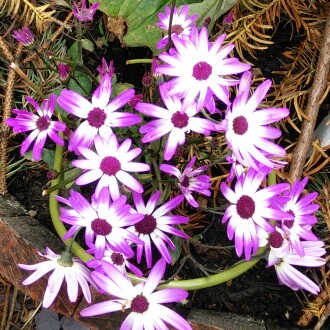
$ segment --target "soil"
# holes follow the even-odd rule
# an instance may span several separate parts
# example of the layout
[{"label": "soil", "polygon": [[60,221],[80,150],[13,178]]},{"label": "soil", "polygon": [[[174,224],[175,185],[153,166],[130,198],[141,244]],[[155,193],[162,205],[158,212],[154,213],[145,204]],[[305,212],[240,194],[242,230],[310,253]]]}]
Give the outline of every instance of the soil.
[{"label": "soil", "polygon": [[[238,278],[222,285],[190,293],[189,302],[185,307],[178,307],[181,314],[187,314],[190,308],[198,308],[216,311],[225,311],[248,315],[254,318],[264,320],[267,329],[273,329],[279,326],[288,329],[294,328],[302,313],[303,303],[308,300],[312,301],[314,298],[301,292],[296,293],[290,289],[279,285],[274,270],[265,268],[266,263],[262,260],[254,268]],[[40,171],[26,171],[18,173],[9,183],[9,192],[13,195],[44,225],[52,229],[48,208],[48,198],[41,193],[48,183],[47,176],[47,169]],[[191,253],[198,263],[209,269],[223,269],[233,264],[238,260],[232,248],[227,248],[222,250],[206,247],[202,244],[210,246],[231,246],[232,242],[227,241],[226,227],[221,224],[221,215],[216,218],[206,220],[206,230],[200,243],[191,246]],[[125,61],[130,58],[137,58],[150,57],[149,51],[144,48],[127,49],[121,47],[119,42],[115,40],[104,54],[100,53],[97,62],[90,61],[91,68],[95,70],[95,65],[98,65],[103,56],[107,61],[114,59],[119,81],[133,83],[137,88],[139,94],[142,90],[141,79],[143,74],[149,70],[149,66],[135,65],[134,68],[125,66]],[[279,58],[284,48],[293,44],[288,39],[291,34],[284,33],[277,36],[281,41],[269,51],[265,51],[256,63],[266,77],[270,77],[272,71],[276,69],[280,62]],[[182,268],[178,275],[182,278],[192,278],[206,276],[199,266],[189,259]],[[200,233],[200,229],[189,234],[195,235]],[[179,265],[179,261],[173,269],[174,273]],[[330,322],[323,327],[330,327]],[[174,275],[168,273],[167,276]]]}]

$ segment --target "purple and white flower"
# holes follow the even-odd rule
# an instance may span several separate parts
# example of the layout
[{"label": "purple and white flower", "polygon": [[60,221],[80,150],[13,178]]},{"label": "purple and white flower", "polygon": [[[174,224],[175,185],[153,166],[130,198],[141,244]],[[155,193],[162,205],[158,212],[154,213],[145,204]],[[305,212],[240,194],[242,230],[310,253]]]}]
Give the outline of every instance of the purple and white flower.
[{"label": "purple and white flower", "polygon": [[269,140],[281,137],[281,130],[266,125],[279,121],[289,115],[289,110],[285,108],[269,108],[258,110],[256,109],[262,101],[271,86],[271,80],[267,80],[257,87],[250,98],[248,98],[251,84],[252,72],[245,72],[242,76],[239,86],[237,95],[232,104],[227,110],[224,121],[219,125],[220,129],[225,131],[226,140],[235,157],[238,162],[247,167],[253,167],[256,171],[262,165],[272,168],[278,167],[279,163],[273,160],[274,157],[283,157],[287,154],[284,149]]},{"label": "purple and white flower", "polygon": [[144,217],[139,214],[130,214],[131,207],[126,203],[126,197],[122,196],[111,203],[108,189],[103,189],[99,194],[98,198],[94,198],[91,204],[79,193],[70,189],[70,197],[67,199],[59,196],[55,196],[58,201],[70,207],[70,208],[60,207],[60,220],[72,226],[62,239],[67,239],[71,237],[82,227],[86,229],[85,234],[85,238],[87,246],[95,246],[94,250],[96,258],[101,259],[104,255],[107,244],[114,250],[133,257],[134,253],[130,245],[131,242],[138,244],[143,244],[143,241],[129,231],[124,228],[135,224]]},{"label": "purple and white flower", "polygon": [[161,304],[165,303],[180,302],[188,297],[188,292],[182,289],[168,288],[155,291],[165,272],[166,262],[161,258],[152,269],[146,282],[139,283],[135,286],[121,273],[112,265],[108,264],[107,276],[98,272],[93,272],[92,275],[96,283],[108,293],[118,298],[92,305],[81,311],[80,315],[86,317],[130,309],[131,311],[121,325],[120,330],[147,329],[168,329],[166,323],[179,330],[191,330],[191,325],[179,315],[170,309]]},{"label": "purple and white flower", "polygon": [[250,65],[241,62],[236,58],[229,58],[227,57],[234,47],[234,44],[230,44],[225,47],[221,48],[226,36],[225,33],[219,37],[212,43],[209,42],[207,29],[204,26],[199,33],[195,27],[191,28],[191,39],[184,40],[173,34],[172,39],[175,46],[176,50],[160,54],[159,58],[167,64],[158,66],[156,72],[176,77],[170,81],[171,88],[166,95],[172,96],[179,94],[184,97],[183,108],[184,109],[194,102],[197,97],[197,109],[199,110],[204,104],[208,102],[210,97],[214,94],[223,102],[228,105],[230,104],[228,86],[232,86],[237,85],[239,81],[235,79],[226,78],[227,75],[231,75],[243,72],[250,69]]},{"label": "purple and white flower", "polygon": [[[174,8],[172,19],[171,31],[172,35],[176,35],[180,38],[184,39],[185,38],[189,38],[191,30],[191,27],[195,25],[193,22],[198,18],[198,15],[193,15],[188,18],[188,5],[183,5],[179,13],[177,7]],[[171,8],[167,6],[165,8],[165,13],[159,13],[158,15],[160,22],[156,22],[155,24],[168,33],[169,28],[169,24],[171,15]],[[161,49],[165,47],[168,43],[168,35],[166,35],[157,43],[156,48]]]},{"label": "purple and white flower", "polygon": [[152,267],[152,241],[158,250],[167,263],[171,263],[172,259],[167,246],[168,246],[173,250],[177,249],[166,233],[178,236],[184,238],[189,238],[189,236],[172,225],[188,223],[189,218],[184,216],[170,214],[170,212],[182,202],[185,196],[180,195],[167,202],[158,208],[156,208],[161,195],[160,191],[156,191],[150,198],[146,205],[141,194],[137,193],[133,193],[133,199],[136,210],[138,213],[144,215],[143,219],[131,227],[127,228],[144,242],[144,245],[138,245],[136,255],[137,261],[140,262],[142,257],[143,249],[145,252],[145,256],[148,268]]},{"label": "purple and white flower", "polygon": [[112,86],[110,77],[107,73],[102,79],[100,84],[94,92],[92,96],[91,102],[76,92],[69,90],[63,90],[58,98],[58,102],[61,107],[69,113],[74,115],[80,118],[85,119],[74,132],[69,142],[68,150],[77,152],[79,146],[88,147],[92,145],[96,135],[100,136],[107,139],[113,134],[112,127],[128,127],[140,123],[141,119],[138,115],[131,113],[117,111],[130,101],[134,94],[134,90],[130,89],[126,90],[110,101]]},{"label": "purple and white flower", "polygon": [[38,253],[41,256],[49,260],[32,265],[17,264],[19,267],[26,270],[32,270],[36,271],[23,281],[23,285],[28,285],[33,283],[50,271],[54,272],[49,276],[47,288],[46,288],[43,300],[43,307],[48,308],[53,302],[58,294],[64,280],[67,282],[67,290],[68,296],[71,302],[76,302],[80,285],[84,296],[87,302],[91,304],[91,295],[89,285],[90,283],[94,288],[96,286],[91,276],[90,271],[80,260],[79,258],[73,257],[71,253],[67,254],[69,252],[63,252],[62,255],[55,254],[50,248],[46,248],[46,254]]},{"label": "purple and white flower", "polygon": [[301,239],[309,241],[317,241],[318,239],[316,235],[312,231],[312,227],[317,221],[316,217],[313,214],[319,209],[319,205],[315,203],[312,203],[318,195],[316,192],[309,193],[302,197],[300,197],[309,179],[305,177],[302,181],[296,180],[289,191],[284,193],[284,196],[289,197],[289,200],[284,204],[278,203],[279,210],[292,214],[294,218],[291,220],[282,222],[281,228],[286,234],[297,254],[303,257],[305,253],[302,245]]},{"label": "purple and white flower", "polygon": [[185,144],[185,134],[193,131],[205,135],[210,135],[211,130],[215,130],[214,124],[210,120],[196,116],[199,113],[195,102],[191,103],[188,107],[184,109],[180,99],[177,95],[169,96],[166,95],[170,89],[170,85],[165,83],[159,87],[161,97],[167,108],[163,108],[156,105],[142,102],[136,105],[135,109],[144,114],[158,119],[153,120],[140,127],[140,133],[146,133],[142,139],[142,143],[148,143],[156,140],[169,133],[164,152],[164,159],[169,160],[172,158],[178,146]]},{"label": "purple and white flower", "polygon": [[246,260],[250,260],[252,254],[257,252],[259,245],[259,241],[257,231],[259,227],[268,232],[273,231],[273,227],[267,219],[274,220],[293,220],[293,215],[274,208],[272,204],[272,198],[277,195],[289,189],[290,185],[286,183],[275,184],[259,190],[260,185],[268,173],[268,168],[261,168],[258,172],[250,168],[247,173],[243,173],[237,180],[233,191],[225,182],[221,182],[220,189],[224,196],[231,204],[226,210],[222,219],[222,224],[228,221],[227,230],[228,239],[232,240],[235,236],[235,247],[237,255],[240,257],[244,251]]},{"label": "purple and white flower", "polygon": [[104,187],[108,188],[112,199],[115,200],[120,197],[120,193],[117,180],[133,191],[143,193],[143,186],[134,177],[126,172],[142,172],[149,171],[150,166],[144,163],[133,162],[131,161],[141,153],[141,148],[130,149],[132,142],[130,139],[125,139],[120,146],[114,133],[109,137],[109,140],[96,136],[94,141],[96,152],[93,151],[85,147],[78,147],[79,152],[86,158],[72,161],[73,166],[74,166],[87,171],[76,179],[76,185],[86,185],[99,179],[95,192],[96,198],[99,196],[100,192]]},{"label": "purple and white flower", "polygon": [[72,10],[73,15],[80,21],[85,22],[94,20],[93,19],[93,17],[96,11],[100,5],[100,3],[98,2],[93,3],[88,9],[86,5],[86,0],[82,0],[81,4],[81,8],[75,1],[74,3],[73,1],[74,7]]},{"label": "purple and white flower", "polygon": [[185,168],[182,173],[179,169],[174,166],[167,164],[162,164],[159,169],[178,178],[178,185],[181,191],[190,205],[197,208],[199,205],[192,195],[192,192],[197,192],[203,195],[207,196],[211,196],[211,191],[209,190],[211,186],[210,179],[209,175],[200,175],[207,169],[208,165],[202,166],[194,170],[193,168],[196,161],[196,155],[190,161]]},{"label": "purple and white flower", "polygon": [[51,119],[56,105],[56,98],[55,94],[51,94],[48,99],[44,100],[41,106],[33,99],[28,96],[26,98],[27,102],[31,104],[36,110],[37,114],[25,110],[13,109],[12,112],[18,116],[15,118],[10,118],[6,120],[6,125],[13,127],[13,133],[19,133],[32,131],[22,143],[20,151],[21,155],[25,154],[34,140],[35,140],[32,152],[33,159],[38,162],[41,158],[42,150],[48,136],[58,145],[64,145],[64,141],[58,134],[58,132],[62,132],[66,129],[66,125],[63,123],[58,121],[54,121]]},{"label": "purple and white flower", "polygon": [[325,264],[325,259],[320,257],[325,255],[324,242],[320,241],[305,241],[301,242],[302,249],[304,250],[304,256],[300,256],[290,243],[286,238],[284,233],[278,229],[271,232],[268,239],[270,247],[270,250],[268,263],[268,267],[274,266],[279,282],[289,287],[294,290],[303,289],[316,295],[320,290],[319,286],[312,281],[305,275],[292,266],[319,267]]},{"label": "purple and white flower", "polygon": [[[106,248],[104,254],[102,258],[95,258],[90,260],[86,263],[88,267],[94,268],[98,272],[105,273],[106,269],[103,264],[107,263],[110,264],[117,268],[126,278],[127,276],[127,268],[133,273],[139,277],[144,276],[140,269],[128,261],[132,256],[125,255],[124,253],[114,251],[109,245],[110,244],[106,243]],[[86,252],[94,254],[96,250],[95,245],[94,246],[86,251]]]}]

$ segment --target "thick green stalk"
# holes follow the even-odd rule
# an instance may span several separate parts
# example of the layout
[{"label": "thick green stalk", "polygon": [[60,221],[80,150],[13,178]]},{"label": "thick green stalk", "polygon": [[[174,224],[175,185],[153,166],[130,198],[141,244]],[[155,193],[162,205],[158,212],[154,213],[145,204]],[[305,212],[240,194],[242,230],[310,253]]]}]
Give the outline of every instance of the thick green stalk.
[{"label": "thick green stalk", "polygon": [[[54,190],[56,191],[51,192],[49,196],[49,203],[50,213],[53,225],[59,237],[62,239],[67,232],[66,228],[60,219],[60,215],[58,202],[54,196],[58,194],[58,190]],[[64,147],[59,145],[56,145],[53,169],[59,173],[61,172],[62,162]],[[86,253],[84,249],[78,244],[75,241],[72,245],[72,252],[80,259],[85,262],[93,258],[93,256]],[[51,186],[54,186],[58,184],[60,180],[60,176],[51,182]],[[63,241],[67,247],[69,245],[72,243],[72,238],[67,240]]]},{"label": "thick green stalk", "polygon": [[[253,267],[262,257],[256,257],[249,261],[243,261],[235,265],[230,268],[219,273],[208,277],[203,277],[194,279],[184,280],[180,280],[170,281],[169,283],[165,284],[159,286],[158,289],[169,288],[180,288],[186,290],[197,290],[206,288],[218,285],[226,282],[239,276],[243,274]],[[138,278],[137,276],[129,274],[129,276],[133,283],[137,283],[147,280],[144,278]],[[263,247],[258,250],[257,255],[262,255],[269,247]]]}]

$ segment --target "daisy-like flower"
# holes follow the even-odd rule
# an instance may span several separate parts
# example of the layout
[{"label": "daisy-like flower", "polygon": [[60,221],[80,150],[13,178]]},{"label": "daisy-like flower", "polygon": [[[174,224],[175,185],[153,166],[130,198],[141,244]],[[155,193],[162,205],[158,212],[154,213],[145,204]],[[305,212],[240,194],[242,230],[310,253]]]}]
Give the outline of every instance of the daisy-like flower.
[{"label": "daisy-like flower", "polygon": [[244,251],[246,260],[250,260],[252,254],[257,252],[259,245],[257,231],[257,227],[261,227],[265,231],[269,232],[273,231],[273,226],[269,223],[267,219],[276,220],[293,220],[293,215],[274,208],[273,207],[271,198],[289,189],[289,184],[283,183],[274,185],[258,190],[262,182],[268,173],[267,168],[262,168],[257,172],[251,167],[247,173],[243,173],[237,180],[235,184],[235,189],[233,190],[224,182],[221,183],[220,189],[224,196],[231,204],[226,210],[222,219],[222,224],[228,221],[227,230],[227,235],[231,241],[235,235],[235,247],[237,255],[240,257]]},{"label": "daisy-like flower", "polygon": [[[179,13],[177,7],[174,8],[172,19],[171,31],[172,35],[176,35],[180,38],[185,38],[185,37],[189,38],[191,31],[191,27],[196,24],[192,24],[198,17],[198,15],[195,15],[188,17],[188,5],[183,5]],[[167,6],[165,8],[165,13],[159,13],[158,15],[160,22],[156,22],[155,24],[164,30],[168,32],[171,13],[171,8]],[[161,49],[165,47],[168,43],[168,35],[166,35],[157,43],[156,48]]]},{"label": "daisy-like flower", "polygon": [[146,282],[139,283],[135,286],[113,266],[109,264],[107,267],[107,276],[98,272],[93,272],[92,275],[95,282],[107,292],[118,298],[95,304],[81,311],[80,315],[86,317],[130,309],[130,313],[122,323],[120,330],[147,329],[168,329],[166,323],[179,330],[191,330],[191,325],[179,315],[167,307],[161,304],[181,301],[187,298],[188,292],[182,289],[170,288],[154,291],[158,285],[164,274],[166,266],[166,262],[161,258],[154,266],[151,271]]},{"label": "daisy-like flower", "polygon": [[302,192],[308,181],[308,178],[305,178],[301,181],[296,179],[289,192],[285,192],[284,195],[290,198],[285,204],[278,203],[279,209],[280,209],[293,215],[293,220],[283,221],[281,226],[282,230],[286,233],[293,247],[299,256],[304,256],[304,252],[301,240],[302,239],[309,241],[316,241],[319,239],[313,233],[311,229],[313,224],[317,223],[317,219],[313,214],[319,209],[319,205],[312,203],[318,195],[316,192],[313,192],[301,197]]},{"label": "daisy-like flower", "polygon": [[239,86],[238,93],[232,105],[227,110],[224,121],[220,124],[221,128],[225,133],[226,140],[237,161],[243,165],[248,167],[252,167],[257,171],[259,167],[259,163],[271,168],[278,167],[278,164],[271,159],[274,157],[283,157],[287,154],[284,149],[270,141],[269,139],[275,139],[281,137],[281,130],[266,125],[279,121],[289,115],[289,110],[285,108],[270,108],[257,110],[257,108],[267,93],[271,85],[271,81],[267,80],[257,87],[250,98],[248,100],[252,76],[251,72],[245,72],[242,76]]},{"label": "daisy-like flower", "polygon": [[105,250],[107,244],[114,250],[130,256],[135,255],[130,245],[131,242],[138,244],[144,244],[139,238],[124,228],[135,224],[144,217],[139,214],[130,214],[130,207],[126,202],[126,197],[122,196],[111,203],[109,194],[107,189],[103,189],[100,193],[99,197],[94,199],[91,205],[80,193],[70,190],[70,197],[66,199],[56,195],[57,200],[71,208],[60,208],[60,219],[66,223],[72,225],[63,239],[67,239],[73,236],[81,226],[85,228],[85,239],[88,246],[94,245],[95,254],[96,258],[100,259],[104,256]]},{"label": "daisy-like flower", "polygon": [[195,27],[191,28],[191,39],[181,39],[177,36],[173,35],[172,40],[177,51],[167,53],[163,53],[158,57],[167,65],[160,65],[156,70],[156,72],[176,77],[170,81],[172,88],[168,92],[168,96],[172,96],[176,94],[180,94],[185,97],[183,104],[184,109],[198,97],[197,106],[198,110],[207,102],[210,95],[214,94],[223,102],[228,105],[230,104],[228,86],[238,85],[238,80],[226,78],[224,76],[240,73],[250,69],[250,65],[241,62],[236,58],[226,58],[234,47],[234,43],[222,48],[221,47],[226,36],[225,33],[219,37],[213,43],[209,43],[207,30],[204,26],[199,33]]},{"label": "daisy-like flower", "polygon": [[170,160],[173,156],[178,146],[185,144],[185,134],[191,131],[206,135],[210,135],[211,130],[215,130],[214,124],[209,120],[204,118],[194,117],[198,112],[195,102],[191,104],[184,110],[180,98],[176,95],[170,96],[166,96],[166,94],[170,89],[170,84],[165,83],[159,87],[161,97],[167,108],[163,108],[156,105],[142,102],[136,105],[135,109],[144,114],[158,119],[150,121],[150,122],[140,127],[140,133],[146,133],[142,139],[142,143],[148,143],[156,140],[168,133],[169,135],[165,146],[164,155],[164,160]]},{"label": "daisy-like flower", "polygon": [[15,30],[14,31],[12,36],[19,42],[25,46],[29,46],[33,45],[34,41],[34,36],[30,29],[26,26],[21,29]]},{"label": "daisy-like flower", "polygon": [[36,161],[40,160],[43,148],[47,138],[49,136],[55,143],[64,146],[64,141],[58,134],[58,132],[63,132],[67,126],[63,123],[58,121],[54,121],[51,119],[56,105],[56,98],[55,94],[51,94],[48,99],[44,100],[41,106],[33,99],[27,95],[26,100],[37,110],[37,115],[26,110],[14,109],[11,111],[18,116],[15,118],[10,118],[6,120],[6,125],[13,127],[13,133],[19,133],[32,131],[22,143],[20,151],[21,155],[25,154],[34,140],[35,140],[32,152],[33,159]]},{"label": "daisy-like flower", "polygon": [[71,302],[75,302],[78,296],[79,286],[80,286],[87,302],[91,304],[91,295],[89,285],[90,283],[94,288],[96,286],[91,276],[90,271],[78,258],[72,256],[72,253],[66,251],[62,253],[62,255],[55,254],[50,248],[46,248],[46,254],[38,253],[39,255],[49,260],[32,265],[17,264],[19,267],[26,270],[32,270],[36,271],[23,281],[23,285],[28,285],[33,283],[50,271],[53,271],[48,280],[48,284],[43,299],[43,307],[48,308],[53,302],[58,294],[64,279],[67,283],[67,290],[68,296]]},{"label": "daisy-like flower", "polygon": [[[139,277],[144,276],[140,269],[128,261],[132,256],[125,255],[125,253],[117,252],[110,248],[109,244],[107,242],[103,257],[101,258],[95,258],[90,260],[86,263],[88,267],[94,268],[97,272],[106,273],[103,266],[106,262],[106,264],[110,264],[117,268],[126,278],[127,276],[127,272],[126,268]],[[89,253],[95,254],[95,250],[95,245],[90,249],[86,251]]]},{"label": "daisy-like flower", "polygon": [[86,5],[86,0],[82,0],[81,4],[81,8],[76,2],[73,2],[74,6],[74,7],[72,10],[73,15],[80,21],[85,22],[94,20],[93,19],[93,17],[100,4],[99,2],[94,2],[96,3],[92,4],[88,9]]},{"label": "daisy-like flower", "polygon": [[152,264],[152,248],[151,243],[152,241],[166,262],[171,263],[172,259],[168,249],[167,244],[174,251],[176,248],[172,241],[166,234],[167,233],[184,238],[189,238],[189,236],[172,225],[187,223],[190,218],[183,216],[170,214],[170,212],[182,202],[185,196],[180,195],[172,199],[156,209],[157,204],[161,195],[160,191],[156,191],[145,204],[141,194],[137,193],[133,193],[133,200],[135,205],[136,211],[144,216],[142,220],[131,227],[127,228],[136,235],[144,242],[144,246],[138,244],[136,255],[137,261],[140,263],[143,251],[144,249],[147,265],[150,268]]},{"label": "daisy-like flower", "polygon": [[150,170],[150,166],[144,163],[133,162],[131,161],[141,153],[141,148],[136,148],[129,150],[133,141],[126,139],[120,146],[114,133],[112,134],[108,140],[101,138],[100,136],[96,136],[94,141],[96,152],[93,151],[85,147],[78,147],[78,149],[85,158],[72,161],[73,166],[74,166],[87,171],[76,179],[76,185],[86,185],[99,179],[95,192],[97,198],[102,188],[107,187],[110,192],[111,198],[115,200],[120,197],[119,187],[117,180],[118,180],[128,188],[136,192],[143,193],[143,187],[136,179],[126,172],[144,172]]},{"label": "daisy-like flower", "polygon": [[306,276],[292,266],[319,267],[325,264],[325,259],[320,257],[325,255],[324,242],[320,241],[313,242],[311,241],[306,241],[300,242],[305,253],[303,256],[298,255],[296,251],[285,237],[284,233],[278,230],[275,230],[270,233],[268,238],[270,249],[268,267],[274,266],[279,282],[289,287],[294,290],[303,289],[316,295],[320,290],[318,285],[317,285]]},{"label": "daisy-like flower", "polygon": [[91,102],[76,92],[69,90],[63,90],[58,98],[58,102],[61,107],[69,113],[86,120],[83,121],[75,131],[70,139],[68,149],[77,152],[78,145],[88,147],[92,145],[96,135],[100,136],[107,139],[113,134],[111,127],[128,127],[140,123],[141,119],[138,115],[126,112],[118,112],[117,110],[121,108],[128,103],[134,94],[134,89],[128,89],[123,92],[110,101],[112,88],[110,75],[106,74],[98,87],[94,92],[92,96]]},{"label": "daisy-like flower", "polygon": [[190,205],[197,208],[199,205],[192,195],[192,192],[197,192],[203,195],[207,196],[211,196],[210,186],[211,188],[210,177],[207,175],[199,175],[207,169],[207,165],[202,166],[194,170],[193,168],[196,161],[196,156],[194,156],[187,165],[182,174],[179,169],[174,166],[167,164],[163,164],[160,166],[160,170],[174,176],[179,179],[178,185],[183,194]]}]

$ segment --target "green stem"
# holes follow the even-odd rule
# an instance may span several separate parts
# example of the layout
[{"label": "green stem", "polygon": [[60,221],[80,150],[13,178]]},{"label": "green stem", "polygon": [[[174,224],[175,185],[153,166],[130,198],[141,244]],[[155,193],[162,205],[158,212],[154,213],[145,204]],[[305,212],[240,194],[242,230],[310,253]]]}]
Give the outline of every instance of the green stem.
[{"label": "green stem", "polygon": [[161,193],[163,191],[162,187],[161,178],[161,174],[159,168],[159,166],[156,161],[154,157],[151,157],[151,161],[155,172],[156,180],[158,183],[158,188]]},{"label": "green stem", "polygon": [[83,65],[82,50],[82,26],[81,21],[77,20],[76,19],[77,24],[76,29],[76,35],[78,51],[78,65],[81,66]]},{"label": "green stem", "polygon": [[[206,288],[218,285],[240,276],[256,265],[261,258],[257,256],[265,253],[268,248],[267,246],[259,249],[255,258],[249,261],[244,261],[237,264],[226,270],[214,275],[207,277],[203,277],[194,279],[184,280],[176,280],[159,286],[158,289],[169,288],[180,288],[186,290],[197,290]],[[142,282],[146,280],[145,278],[140,278],[134,275],[128,274],[133,283],[137,283]]]},{"label": "green stem", "polygon": [[[62,238],[67,232],[67,231],[63,223],[60,219],[60,215],[58,202],[54,195],[58,195],[58,190],[54,190],[56,191],[51,192],[49,196],[49,203],[50,213],[53,225],[59,237]],[[80,259],[85,262],[86,262],[94,257],[87,253],[80,245],[75,242],[72,243],[73,239],[72,238],[67,240],[63,241],[66,246],[72,245],[72,252]],[[59,173],[61,172],[62,162],[64,147],[59,145],[56,145],[53,169]],[[52,186],[58,185],[60,180],[58,176],[58,179],[52,180],[51,185]]]}]

